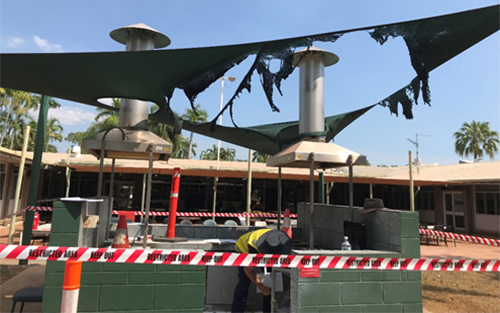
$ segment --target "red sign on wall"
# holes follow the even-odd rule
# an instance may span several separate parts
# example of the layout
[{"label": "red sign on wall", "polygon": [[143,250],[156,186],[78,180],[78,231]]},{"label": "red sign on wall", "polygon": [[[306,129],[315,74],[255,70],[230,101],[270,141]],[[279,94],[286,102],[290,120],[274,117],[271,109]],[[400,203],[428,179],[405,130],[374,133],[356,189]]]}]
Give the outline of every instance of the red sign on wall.
[{"label": "red sign on wall", "polygon": [[300,271],[300,277],[303,278],[319,278],[320,276],[320,269],[318,268],[301,268]]}]

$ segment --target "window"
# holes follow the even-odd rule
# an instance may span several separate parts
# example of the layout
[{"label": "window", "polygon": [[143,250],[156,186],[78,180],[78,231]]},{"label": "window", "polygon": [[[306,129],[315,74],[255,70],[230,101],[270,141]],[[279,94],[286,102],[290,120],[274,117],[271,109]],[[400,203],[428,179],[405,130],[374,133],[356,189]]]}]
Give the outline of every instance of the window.
[{"label": "window", "polygon": [[500,215],[500,192],[476,192],[475,196],[476,212],[477,214]]},{"label": "window", "polygon": [[485,194],[483,193],[476,193],[476,213],[481,214],[485,214]]},{"label": "window", "polygon": [[416,195],[415,200],[415,210],[434,210],[434,194],[433,190],[420,190],[418,194]]}]

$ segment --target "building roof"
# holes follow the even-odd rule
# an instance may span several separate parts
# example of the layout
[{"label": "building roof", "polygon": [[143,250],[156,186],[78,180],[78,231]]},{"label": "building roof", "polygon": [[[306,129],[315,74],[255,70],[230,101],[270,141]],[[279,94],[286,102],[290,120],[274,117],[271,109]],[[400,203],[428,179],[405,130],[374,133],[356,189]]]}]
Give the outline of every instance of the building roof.
[{"label": "building roof", "polygon": [[[500,184],[500,161],[494,162],[484,162],[463,164],[443,165],[430,164],[420,166],[417,174],[417,168],[413,167],[414,186],[454,184]],[[153,173],[171,175],[174,167],[180,167],[183,175],[191,176],[212,177],[245,178],[248,174],[248,162],[241,162],[219,161],[219,170],[217,170],[217,161],[176,159],[171,158],[167,161],[155,161],[153,167]],[[409,166],[390,167],[354,166],[353,170],[355,183],[394,185],[409,185]],[[43,153],[43,162],[48,165],[70,167],[79,172],[99,172],[99,161],[91,155],[85,154],[71,157],[69,166],[67,162],[67,153]],[[115,173],[148,173],[148,161],[142,160],[135,160],[115,159]],[[263,163],[252,163],[252,178],[278,179],[278,168],[268,167]],[[347,183],[349,179],[348,168],[325,170],[325,182],[332,182]],[[293,168],[282,168],[282,179],[291,180],[309,180],[309,169]],[[104,172],[111,172],[111,159],[105,159],[104,166]],[[317,181],[319,172],[315,171],[315,178]]]},{"label": "building roof", "polygon": [[[12,150],[2,147],[0,147],[0,161],[3,163],[12,163],[19,164],[21,160],[22,156],[22,152],[20,151],[16,151]],[[26,164],[31,164],[32,160],[32,154],[34,153],[30,152],[32,153],[27,153],[27,155],[25,161]]]}]

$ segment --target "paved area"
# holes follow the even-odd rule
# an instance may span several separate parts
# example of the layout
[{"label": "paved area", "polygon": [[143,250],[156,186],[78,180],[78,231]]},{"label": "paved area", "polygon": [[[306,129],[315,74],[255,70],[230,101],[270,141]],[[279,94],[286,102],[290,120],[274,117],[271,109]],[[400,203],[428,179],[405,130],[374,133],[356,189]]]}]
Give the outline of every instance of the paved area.
[{"label": "paved area", "polygon": [[[421,245],[421,258],[455,258],[478,259],[500,259],[500,247],[476,244],[460,241],[456,241],[456,246],[448,242],[448,248],[442,241],[439,246],[433,245]],[[45,267],[45,261],[30,261],[27,269],[20,274],[0,285],[0,312],[10,312],[12,304],[11,297],[18,290],[25,287],[41,287],[44,285]],[[0,226],[0,244],[7,244],[9,226]],[[27,303],[23,312],[41,312],[41,304],[35,303]],[[0,260],[0,265],[18,266],[18,260]],[[19,241],[19,233],[18,232],[13,240],[16,245]],[[22,229],[22,222],[16,223],[16,229]]]},{"label": "paved area", "polygon": [[[0,286],[0,312],[10,312],[12,305],[12,295],[17,291],[25,287],[44,287],[45,265],[36,264],[34,265],[28,265],[26,270],[1,285]],[[40,303],[25,303],[23,312],[41,312],[42,304]],[[20,302],[16,306],[16,312],[18,312],[20,308]]]}]

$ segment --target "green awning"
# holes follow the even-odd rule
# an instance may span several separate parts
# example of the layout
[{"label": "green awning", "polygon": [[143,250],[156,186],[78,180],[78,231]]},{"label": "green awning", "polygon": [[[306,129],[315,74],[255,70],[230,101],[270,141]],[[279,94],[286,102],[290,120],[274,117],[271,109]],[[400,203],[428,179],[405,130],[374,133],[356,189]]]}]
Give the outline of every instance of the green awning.
[{"label": "green awning", "polygon": [[[500,29],[500,5],[490,7],[425,19],[286,39],[246,44],[200,48],[126,52],[68,53],[46,54],[0,54],[0,86],[41,94],[100,107],[109,108],[96,101],[101,98],[131,98],[154,102],[160,106],[160,110],[149,117],[154,120],[176,126],[177,132],[183,128],[207,136],[220,139],[250,148],[266,147],[265,151],[270,153],[287,145],[295,136],[294,123],[286,123],[242,128],[216,127],[217,115],[212,121],[212,125],[196,125],[183,121],[170,110],[169,101],[175,89],[181,89],[193,104],[197,95],[226,73],[231,68],[250,56],[254,55],[254,63],[223,110],[232,108],[239,93],[251,87],[250,78],[255,71],[259,74],[271,108],[278,111],[272,100],[274,88],[279,90],[282,82],[294,71],[291,61],[296,48],[312,46],[315,41],[334,42],[341,36],[360,31],[368,31],[375,40],[382,44],[390,37],[403,37],[409,50],[412,65],[418,75],[410,83],[377,104],[388,107],[391,113],[397,114],[400,104],[405,118],[412,118],[412,109],[421,93],[425,103],[430,104],[427,73]],[[326,136],[331,138],[348,124],[347,120],[353,121],[351,111],[341,118],[335,117],[342,124],[327,123]],[[274,59],[282,60],[282,67],[277,71],[271,73],[269,63]],[[241,139],[252,133],[261,138],[258,147],[253,141],[256,137],[248,137],[252,142]],[[371,106],[361,110],[368,110]]]}]

